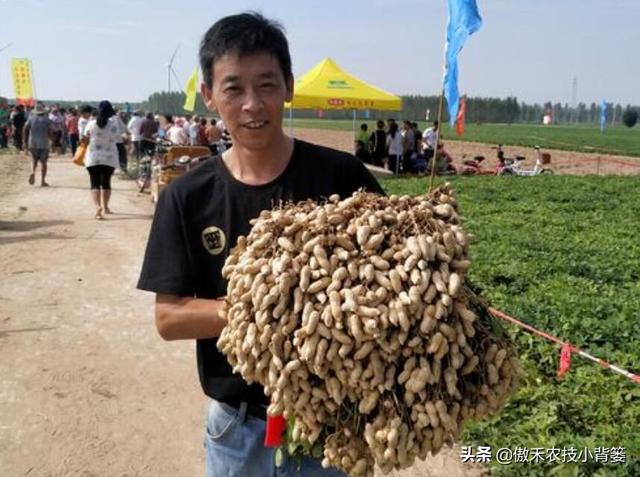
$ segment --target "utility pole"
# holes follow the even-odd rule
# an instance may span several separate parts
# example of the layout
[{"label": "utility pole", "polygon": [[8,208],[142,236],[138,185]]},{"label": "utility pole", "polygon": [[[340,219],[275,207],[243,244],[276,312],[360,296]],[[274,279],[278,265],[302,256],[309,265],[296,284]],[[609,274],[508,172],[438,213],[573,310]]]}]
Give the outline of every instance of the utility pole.
[{"label": "utility pole", "polygon": [[574,75],[573,77],[572,86],[571,107],[574,114],[575,114],[575,119],[577,123],[577,114],[576,110],[577,102],[577,77]]}]

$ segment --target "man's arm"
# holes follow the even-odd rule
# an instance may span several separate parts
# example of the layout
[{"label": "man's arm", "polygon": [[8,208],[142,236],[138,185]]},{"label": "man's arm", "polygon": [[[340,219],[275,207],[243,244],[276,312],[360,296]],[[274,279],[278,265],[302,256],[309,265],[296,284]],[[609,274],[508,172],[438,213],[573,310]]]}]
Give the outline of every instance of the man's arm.
[{"label": "man's arm", "polygon": [[221,300],[205,299],[165,294],[156,294],[155,316],[156,326],[161,337],[166,340],[197,339],[202,339],[218,337],[226,324],[225,320],[219,317],[219,313],[225,303]]}]

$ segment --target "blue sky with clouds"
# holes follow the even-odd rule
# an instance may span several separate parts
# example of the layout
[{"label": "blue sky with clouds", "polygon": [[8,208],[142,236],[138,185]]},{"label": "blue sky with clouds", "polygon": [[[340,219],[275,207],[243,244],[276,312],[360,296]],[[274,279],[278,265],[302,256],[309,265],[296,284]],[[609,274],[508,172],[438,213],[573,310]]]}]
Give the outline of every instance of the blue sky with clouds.
[{"label": "blue sky with clouds", "polygon": [[[441,89],[446,0],[238,0],[231,2],[196,0],[80,0],[0,0],[0,48],[12,42],[11,46],[0,53],[0,95],[13,97],[9,65],[11,57],[27,57],[33,61],[37,96],[41,98],[141,101],[154,91],[167,89],[167,63],[174,49],[180,44],[174,65],[181,89],[197,62],[197,46],[204,31],[221,16],[254,8],[284,24],[290,42],[295,76],[302,74],[328,55],[348,71],[377,86],[397,94],[438,94]],[[640,104],[640,61],[635,50],[640,43],[640,0],[477,0],[485,27],[469,39],[460,57],[460,89],[472,96],[515,96],[527,102],[571,102],[572,78],[577,77],[577,102],[599,102],[602,98],[623,104]]]}]

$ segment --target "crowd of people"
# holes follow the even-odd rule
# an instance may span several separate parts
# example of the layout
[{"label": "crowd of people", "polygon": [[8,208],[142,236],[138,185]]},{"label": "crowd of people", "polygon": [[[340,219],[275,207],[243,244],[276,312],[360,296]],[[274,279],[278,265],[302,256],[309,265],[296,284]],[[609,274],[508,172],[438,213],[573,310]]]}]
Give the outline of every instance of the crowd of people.
[{"label": "crowd of people", "polygon": [[133,156],[138,163],[144,154],[152,155],[159,140],[176,145],[207,146],[214,156],[231,147],[230,135],[221,120],[189,115],[178,117],[148,113],[137,111],[130,113],[114,108],[109,101],[103,101],[96,107],[89,105],[67,108],[55,104],[48,107],[41,102],[33,106],[9,105],[0,97],[0,148],[8,148],[11,143],[17,150],[32,155],[32,165],[28,180],[32,186],[36,181],[36,174],[40,169],[40,186],[47,187],[48,160],[51,154],[63,155],[69,151],[74,156],[79,146],[84,144],[86,152],[80,164],[84,164],[89,174],[92,200],[96,210],[95,217],[102,220],[105,214],[110,214],[109,202],[111,195],[111,177],[117,168],[127,174],[129,157]]},{"label": "crowd of people", "polygon": [[367,123],[362,123],[355,139],[355,155],[366,163],[386,168],[394,174],[421,174],[430,170],[431,166],[430,162],[434,155],[436,141],[438,141],[438,161],[436,168],[439,174],[456,172],[452,157],[444,148],[442,142],[438,140],[438,124],[436,120],[431,127],[422,132],[416,122],[405,120],[400,126],[395,119],[390,118],[385,122],[378,119],[375,131],[369,132]]}]

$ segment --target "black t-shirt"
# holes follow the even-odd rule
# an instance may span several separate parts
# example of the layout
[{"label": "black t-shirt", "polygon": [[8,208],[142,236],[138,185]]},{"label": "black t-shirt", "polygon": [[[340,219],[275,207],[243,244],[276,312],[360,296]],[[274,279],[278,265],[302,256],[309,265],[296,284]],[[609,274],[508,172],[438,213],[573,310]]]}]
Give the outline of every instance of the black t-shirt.
[{"label": "black t-shirt", "polygon": [[[227,295],[226,282],[221,275],[221,270],[228,255],[240,235],[247,235],[251,228],[249,221],[280,202],[328,198],[334,192],[345,198],[361,187],[371,192],[384,193],[379,184],[362,163],[349,154],[295,140],[292,156],[284,172],[270,183],[256,186],[247,185],[235,179],[219,156],[209,159],[193,170],[172,182],[160,196],[151,229],[139,282],[137,288],[158,293],[211,299]],[[197,340],[197,355],[200,380],[205,394],[219,401],[235,402],[242,400],[254,403],[268,403],[262,387],[256,384],[248,385],[239,374],[234,374],[224,355],[216,347],[217,338]]]},{"label": "black t-shirt", "polygon": [[373,144],[373,153],[378,157],[382,157],[385,155],[386,141],[386,134],[384,130],[376,129],[371,135],[370,140]]}]

